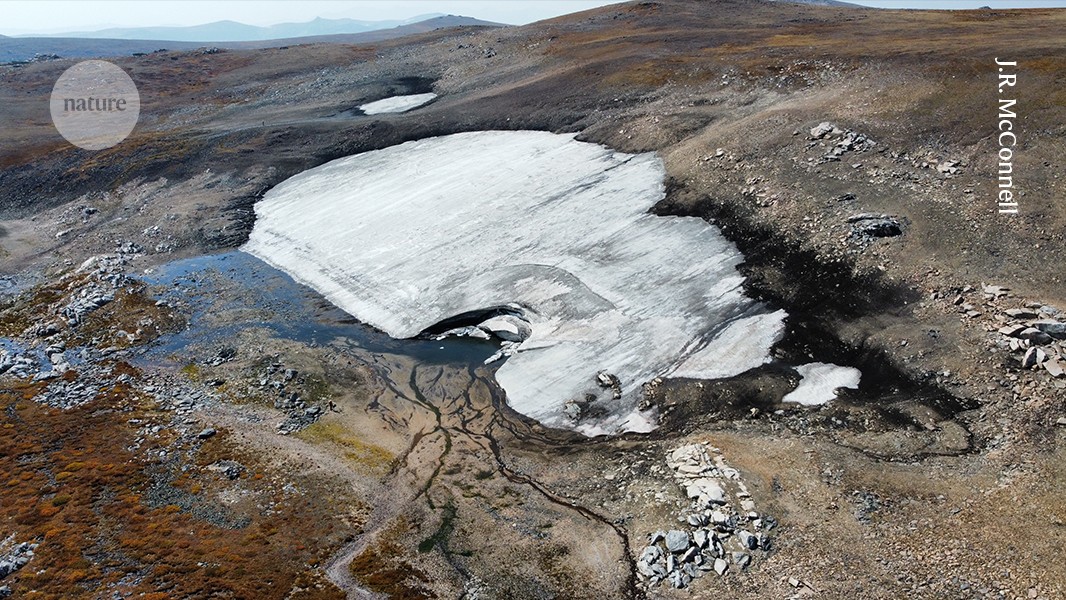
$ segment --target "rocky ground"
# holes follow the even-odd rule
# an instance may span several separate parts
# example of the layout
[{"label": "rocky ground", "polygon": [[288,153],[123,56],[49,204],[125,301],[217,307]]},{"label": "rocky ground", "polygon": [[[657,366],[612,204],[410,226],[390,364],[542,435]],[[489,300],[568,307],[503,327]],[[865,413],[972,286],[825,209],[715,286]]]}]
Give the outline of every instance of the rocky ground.
[{"label": "rocky ground", "polygon": [[[48,121],[46,96],[69,60],[0,67],[5,127],[0,133],[0,404],[0,467],[7,481],[0,509],[0,594],[26,598],[173,597],[760,598],[1057,598],[1066,596],[1064,483],[1066,291],[1061,272],[1066,216],[1062,209],[1064,11],[893,12],[735,0],[701,3],[666,0],[617,5],[519,28],[443,30],[367,46],[314,45],[256,51],[170,52],[116,59],[138,83],[144,103],[139,130],[114,149],[92,154],[64,145]],[[482,361],[494,348],[464,345],[442,360],[429,339],[400,346],[361,327],[311,293],[230,253],[247,238],[255,199],[283,178],[336,157],[422,137],[473,129],[566,130],[625,151],[660,151],[671,179],[656,212],[697,216],[715,222],[745,254],[749,293],[789,312],[789,333],[774,351],[782,363],[831,362],[863,370],[862,385],[820,408],[781,404],[797,374],[772,364],[727,381],[656,380],[644,392],[664,417],[656,433],[590,440],[537,426],[509,410]],[[1020,215],[996,214],[996,55],[1019,60],[1016,174]],[[409,114],[363,116],[357,106],[392,95],[430,91],[441,97]]]}]

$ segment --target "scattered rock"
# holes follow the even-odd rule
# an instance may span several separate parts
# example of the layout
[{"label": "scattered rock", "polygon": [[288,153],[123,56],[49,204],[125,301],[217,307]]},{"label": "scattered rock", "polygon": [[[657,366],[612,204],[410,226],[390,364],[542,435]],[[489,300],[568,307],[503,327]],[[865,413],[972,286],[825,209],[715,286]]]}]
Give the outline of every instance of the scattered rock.
[{"label": "scattered rock", "polygon": [[580,420],[582,413],[581,405],[577,402],[572,400],[565,403],[563,409],[563,414],[569,419],[576,421]]},{"label": "scattered rock", "polygon": [[810,132],[811,137],[815,139],[821,139],[834,132],[834,130],[839,131],[836,127],[829,122],[822,122],[811,129]]},{"label": "scattered rock", "polygon": [[[653,586],[665,580],[675,587],[687,586],[704,572],[714,571],[721,575],[726,573],[731,563],[744,570],[753,560],[751,552],[770,549],[771,541],[765,531],[777,524],[771,516],[760,516],[737,470],[727,465],[717,449],[704,444],[690,444],[673,449],[667,456],[667,463],[680,487],[692,501],[688,511],[678,518],[693,528],[691,532],[682,530],[658,531],[649,536],[650,546],[642,550],[636,567],[642,579]],[[745,510],[744,514],[736,513],[738,506]],[[664,542],[662,548],[656,544]]]},{"label": "scattered rock", "polygon": [[703,549],[708,547],[709,539],[709,532],[705,529],[697,529],[693,534],[693,542],[696,547]]},{"label": "scattered rock", "polygon": [[699,505],[705,508],[715,504],[725,504],[725,492],[715,479],[707,478],[701,478],[691,481],[686,487],[686,494],[691,499],[696,499]]},{"label": "scattered rock", "polygon": [[1027,327],[1023,325],[1009,325],[1002,327],[998,330],[1000,334],[1010,337],[1018,337],[1021,333],[1027,329]]},{"label": "scattered rock", "polygon": [[954,174],[958,172],[959,161],[951,160],[946,160],[939,163],[937,167],[938,172],[946,174]]},{"label": "scattered rock", "polygon": [[235,358],[237,353],[236,349],[229,347],[224,347],[219,349],[215,357],[211,362],[211,366],[218,366]]},{"label": "scattered rock", "polygon": [[733,561],[739,568],[743,569],[747,567],[751,562],[751,558],[750,554],[743,552],[733,552],[732,555]]},{"label": "scattered rock", "polygon": [[603,388],[610,388],[613,392],[613,398],[617,400],[622,397],[622,388],[621,383],[617,376],[606,371],[599,371],[596,375],[596,380],[598,385]]},{"label": "scattered rock", "polygon": [[1026,309],[1009,309],[1003,312],[1008,316],[1015,319],[1033,319],[1037,318],[1038,314],[1032,310]]},{"label": "scattered rock", "polygon": [[1009,293],[1010,289],[1006,287],[997,285],[982,284],[982,290],[986,297],[993,299],[1005,296]]},{"label": "scattered rock", "polygon": [[1026,353],[1022,361],[1022,368],[1030,368],[1038,365],[1048,360],[1048,357],[1042,348],[1032,347]]},{"label": "scattered rock", "polygon": [[235,480],[239,478],[241,474],[245,471],[245,467],[240,462],[229,460],[221,460],[206,467],[207,470],[222,473],[228,480]]},{"label": "scattered rock", "polygon": [[38,543],[25,542],[14,544],[14,536],[12,535],[3,541],[0,546],[3,550],[0,556],[0,579],[3,579],[27,565],[35,555],[35,551],[38,547]]},{"label": "scattered rock", "polygon": [[899,219],[883,214],[862,213],[848,217],[848,222],[852,224],[852,237],[867,241],[876,238],[892,237],[901,235],[903,231],[903,225]]},{"label": "scattered rock", "polygon": [[1033,327],[1028,327],[1016,335],[1018,338],[1029,341],[1033,344],[1042,345],[1050,344],[1052,341],[1052,337],[1048,334],[1040,330]]}]

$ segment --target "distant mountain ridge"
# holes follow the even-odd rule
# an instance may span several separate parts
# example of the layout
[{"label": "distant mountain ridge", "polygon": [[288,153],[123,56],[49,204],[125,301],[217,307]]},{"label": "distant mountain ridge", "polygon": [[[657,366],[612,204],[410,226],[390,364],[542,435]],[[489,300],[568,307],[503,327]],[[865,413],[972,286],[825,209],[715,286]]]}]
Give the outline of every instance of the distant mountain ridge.
[{"label": "distant mountain ridge", "polygon": [[109,28],[100,30],[63,33],[45,36],[15,36],[20,37],[44,37],[173,41],[188,42],[234,42],[261,41],[338,34],[350,34],[398,27],[445,16],[439,13],[416,16],[408,19],[372,21],[349,19],[332,19],[320,18],[300,23],[284,23],[268,26],[254,26],[230,20],[226,20],[192,26],[164,27]]},{"label": "distant mountain ridge", "polygon": [[57,55],[62,58],[111,57],[153,52],[160,49],[177,50],[191,50],[208,46],[226,49],[254,49],[313,43],[331,43],[354,44],[370,43],[452,27],[501,27],[505,25],[462,16],[445,15],[391,28],[347,34],[331,34],[269,40],[196,42],[165,40],[139,40],[56,37],[12,37],[0,36],[0,63],[6,63],[32,60],[37,55]]},{"label": "distant mountain ridge", "polygon": [[788,2],[800,4],[807,4],[825,6],[852,7],[853,8],[868,8],[853,3],[836,0],[770,0],[774,2]]}]

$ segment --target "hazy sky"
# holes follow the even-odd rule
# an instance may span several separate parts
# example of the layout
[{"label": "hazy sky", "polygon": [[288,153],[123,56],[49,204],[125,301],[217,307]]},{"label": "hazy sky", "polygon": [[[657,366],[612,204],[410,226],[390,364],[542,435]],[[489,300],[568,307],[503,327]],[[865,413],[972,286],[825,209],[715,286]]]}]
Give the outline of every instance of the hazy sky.
[{"label": "hazy sky", "polygon": [[[229,0],[211,1],[189,0],[36,0],[18,1],[0,0],[0,34],[51,33],[92,30],[110,27],[192,25],[227,19],[255,25],[269,25],[284,22],[302,22],[318,17],[372,20],[401,19],[428,13],[448,13],[513,24],[521,24],[613,3],[608,0],[314,0],[304,1],[282,0]],[[890,8],[975,8],[986,5],[998,8],[1066,7],[1066,0],[850,0],[855,3]]]}]

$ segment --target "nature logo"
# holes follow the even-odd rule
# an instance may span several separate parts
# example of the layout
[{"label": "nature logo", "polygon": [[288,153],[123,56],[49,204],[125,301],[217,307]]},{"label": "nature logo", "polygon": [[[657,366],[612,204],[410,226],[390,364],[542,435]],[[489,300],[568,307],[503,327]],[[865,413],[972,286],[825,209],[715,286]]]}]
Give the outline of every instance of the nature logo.
[{"label": "nature logo", "polygon": [[137,87],[127,73],[112,63],[100,60],[89,60],[78,63],[66,70],[55,83],[50,99],[50,111],[53,122],[58,132],[70,143],[83,149],[96,151],[112,147],[124,140],[136,126],[140,111],[140,99]]}]

